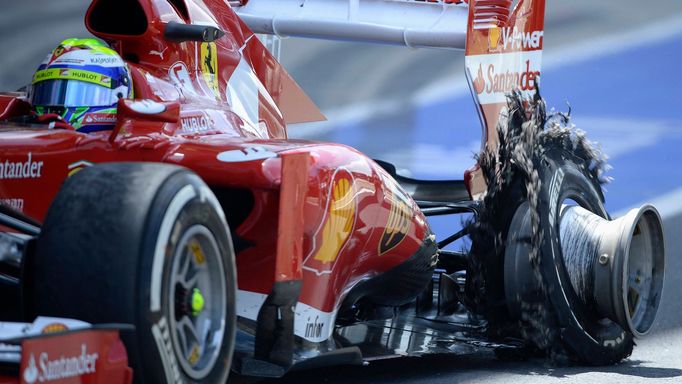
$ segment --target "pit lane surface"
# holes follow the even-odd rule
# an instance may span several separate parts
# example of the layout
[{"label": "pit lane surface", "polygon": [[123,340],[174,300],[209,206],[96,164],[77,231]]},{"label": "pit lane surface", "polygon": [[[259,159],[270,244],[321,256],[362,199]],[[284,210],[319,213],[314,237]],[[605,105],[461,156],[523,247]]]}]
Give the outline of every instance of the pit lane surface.
[{"label": "pit lane surface", "polygon": [[[682,83],[677,69],[682,58],[682,3],[670,1],[650,3],[632,0],[605,2],[578,0],[570,2],[549,1],[547,14],[545,70],[542,88],[549,105],[565,111],[566,101],[571,103],[576,124],[588,132],[590,138],[600,141],[611,158],[613,183],[607,187],[607,206],[614,213],[644,201],[658,201],[664,217],[668,253],[667,278],[658,325],[651,337],[640,341],[631,358],[618,366],[600,368],[560,367],[539,359],[520,363],[499,362],[486,353],[469,356],[439,356],[375,362],[366,367],[340,367],[291,374],[277,382],[346,383],[400,382],[405,383],[611,383],[682,382],[682,278],[678,272],[682,266],[682,150],[682,111],[680,107]],[[282,60],[330,118],[330,123],[291,127],[292,136],[340,141],[357,147],[374,157],[389,160],[418,177],[436,178],[447,177],[460,178],[463,170],[471,164],[471,154],[478,149],[480,137],[477,119],[461,74],[464,66],[461,53],[339,43],[286,40]],[[26,82],[42,58],[64,38],[85,35],[82,19],[88,0],[28,1],[2,1],[0,25],[0,90],[14,90]]]}]

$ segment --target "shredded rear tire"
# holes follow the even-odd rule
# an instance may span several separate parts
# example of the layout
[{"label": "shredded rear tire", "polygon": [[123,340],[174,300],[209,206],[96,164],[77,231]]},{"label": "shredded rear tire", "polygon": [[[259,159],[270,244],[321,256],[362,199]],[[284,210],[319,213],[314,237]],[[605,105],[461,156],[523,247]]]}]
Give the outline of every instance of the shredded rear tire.
[{"label": "shredded rear tire", "polygon": [[[563,303],[561,288],[568,285],[552,273],[554,266],[550,254],[557,249],[559,242],[548,217],[555,217],[558,201],[551,201],[555,196],[549,190],[556,174],[568,172],[571,176],[560,188],[585,191],[585,204],[594,212],[609,218],[603,206],[604,200],[601,185],[609,181],[604,175],[607,168],[606,159],[586,138],[584,133],[568,126],[569,115],[555,114],[547,118],[544,102],[537,93],[533,100],[524,100],[519,92],[509,96],[507,112],[502,117],[497,129],[498,145],[489,147],[477,158],[489,188],[484,196],[478,221],[471,224],[472,252],[467,290],[471,306],[489,320],[492,335],[518,334],[554,359],[561,360],[566,359],[592,365],[614,364],[630,355],[633,345],[632,337],[614,324],[602,326],[575,302]],[[530,213],[530,236],[512,241],[522,241],[528,252],[531,271],[536,288],[525,290],[518,309],[518,321],[508,321],[507,300],[504,290],[504,262],[512,218],[521,205]]]}]

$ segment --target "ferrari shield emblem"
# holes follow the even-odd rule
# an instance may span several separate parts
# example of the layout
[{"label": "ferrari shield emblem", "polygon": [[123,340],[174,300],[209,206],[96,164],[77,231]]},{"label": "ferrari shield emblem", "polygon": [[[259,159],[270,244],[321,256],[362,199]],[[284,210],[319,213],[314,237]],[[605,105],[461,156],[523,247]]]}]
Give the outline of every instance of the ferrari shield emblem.
[{"label": "ferrari shield emblem", "polygon": [[48,62],[51,63],[61,56],[65,53],[66,49],[62,44],[55,49],[53,50],[52,54],[49,59]]},{"label": "ferrari shield emblem", "polygon": [[201,53],[200,61],[203,78],[206,83],[218,99],[220,99],[220,94],[218,78],[217,74],[218,70],[217,47],[215,42],[206,42],[201,44],[200,54]]},{"label": "ferrari shield emblem", "polygon": [[60,56],[64,53],[64,47],[60,45],[60,46],[55,49],[53,53],[53,57],[56,58]]}]

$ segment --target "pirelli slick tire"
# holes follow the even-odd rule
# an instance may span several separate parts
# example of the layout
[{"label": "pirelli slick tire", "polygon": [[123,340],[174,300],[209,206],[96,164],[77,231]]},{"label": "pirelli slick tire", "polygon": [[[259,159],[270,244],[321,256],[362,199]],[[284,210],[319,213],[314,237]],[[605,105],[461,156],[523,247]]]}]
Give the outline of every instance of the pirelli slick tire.
[{"label": "pirelli slick tire", "polygon": [[184,168],[154,163],[116,163],[86,168],[68,179],[49,210],[33,257],[25,261],[23,294],[25,314],[30,318],[40,315],[70,317],[94,323],[129,323],[136,327],[135,333],[123,335],[136,383],[184,382],[225,383],[229,374],[234,346],[236,323],[235,303],[236,281],[233,247],[224,214],[215,196],[199,177]]},{"label": "pirelli slick tire", "polygon": [[549,301],[557,323],[557,334],[570,358],[584,364],[595,365],[605,365],[617,363],[630,355],[634,346],[633,337],[615,322],[598,316],[595,310],[584,304],[572,287],[560,242],[559,227],[562,205],[568,202],[576,203],[586,209],[606,219],[609,217],[603,204],[603,198],[599,183],[591,177],[587,171],[588,164],[571,153],[553,148],[548,148],[536,162],[541,182],[538,200],[538,207],[542,237],[540,250],[541,260],[540,266]]}]

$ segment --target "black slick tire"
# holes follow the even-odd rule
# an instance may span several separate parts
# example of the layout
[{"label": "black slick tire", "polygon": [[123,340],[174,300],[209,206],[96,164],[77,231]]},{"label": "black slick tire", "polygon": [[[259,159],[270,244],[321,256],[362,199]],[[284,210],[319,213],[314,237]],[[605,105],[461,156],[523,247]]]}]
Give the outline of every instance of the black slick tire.
[{"label": "black slick tire", "polygon": [[[37,315],[75,318],[93,323],[126,323],[135,325],[135,332],[122,335],[134,372],[135,382],[145,383],[182,382],[199,382],[216,383],[227,382],[234,346],[236,323],[235,304],[236,282],[233,247],[224,214],[215,196],[201,179],[187,169],[157,163],[110,163],[84,169],[66,180],[61,190],[51,205],[38,241],[36,254],[25,262],[23,296],[26,318],[31,319]],[[178,243],[188,228],[203,227],[217,250],[215,263],[224,270],[224,296],[217,300],[225,306],[222,338],[213,358],[202,376],[191,377],[181,365],[169,323],[178,304],[170,297],[170,279],[174,261],[180,253]]]}]

